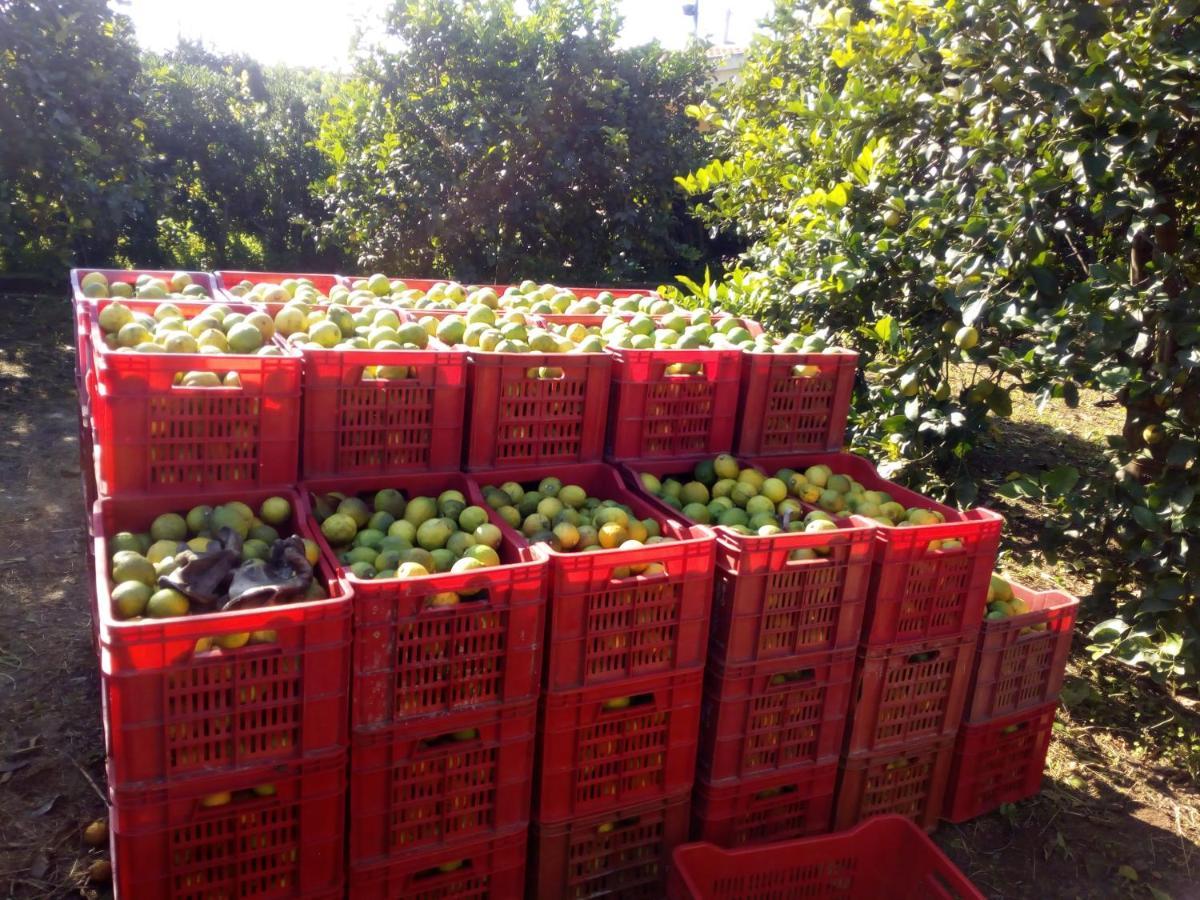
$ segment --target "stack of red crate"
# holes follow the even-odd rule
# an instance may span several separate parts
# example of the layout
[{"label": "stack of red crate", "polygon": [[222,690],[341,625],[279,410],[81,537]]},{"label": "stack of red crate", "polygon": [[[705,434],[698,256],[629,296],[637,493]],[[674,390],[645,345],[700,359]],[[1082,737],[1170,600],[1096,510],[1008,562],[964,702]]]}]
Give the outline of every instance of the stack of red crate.
[{"label": "stack of red crate", "polygon": [[[745,536],[717,526],[712,624],[702,709],[700,749],[692,815],[692,838],[731,847],[811,835],[829,830],[839,754],[846,725],[855,657],[869,581],[874,529],[871,525],[843,519],[838,530],[816,534],[794,533],[771,536]],[[676,476],[687,482],[698,459],[630,462],[622,465],[629,484],[638,485],[643,471],[659,477]],[[738,460],[740,468],[751,464],[770,476],[783,466],[796,466],[804,457],[784,457],[766,460]],[[813,559],[792,558],[796,550],[820,551]],[[655,499],[661,511],[672,510]]]},{"label": "stack of red crate", "polygon": [[851,695],[850,720],[841,761],[834,827],[843,830],[872,815],[898,812],[932,829],[940,815],[955,739],[966,701],[979,626],[984,613],[987,588],[995,562],[1002,521],[998,515],[982,509],[959,512],[883,479],[866,460],[847,454],[812,454],[806,458],[808,465],[824,465],[861,483],[866,489],[886,492],[903,507],[935,510],[945,519],[940,523],[902,527],[877,526],[875,532],[871,580]]},{"label": "stack of red crate", "polygon": [[955,743],[943,816],[956,824],[1032,795],[1039,791],[1079,602],[1076,598],[1059,591],[1038,592],[1013,583],[1014,596],[1028,607],[1025,613],[982,622],[964,718]]},{"label": "stack of red crate", "polygon": [[[290,531],[308,538],[314,534],[294,492],[300,361],[294,353],[272,358],[234,355],[116,353],[109,348],[97,322],[111,298],[87,299],[80,283],[89,270],[72,273],[80,420],[80,464],[89,521],[89,561],[110,804],[110,839],[116,889],[120,895],[153,898],[247,895],[336,897],[344,892],[345,752],[349,705],[350,611],[348,593],[329,567],[315,567],[324,598],[251,609],[160,619],[122,619],[112,607],[111,540],[117,532],[147,532],[156,516],[238,500],[256,509],[268,497],[283,497],[291,505]],[[239,373],[241,385],[219,389],[191,388],[177,384],[181,371],[214,370]],[[189,274],[211,297],[169,301],[187,314],[222,299],[209,274],[194,272]],[[171,272],[100,270],[111,283],[132,283],[141,275],[170,278]],[[132,310],[152,313],[160,301],[121,299]]]},{"label": "stack of red crate", "polygon": [[[405,579],[361,579],[342,566],[338,570],[353,590],[354,641],[351,680],[349,826],[349,890],[353,897],[397,897],[432,891],[437,896],[506,896],[519,894],[523,880],[544,605],[544,562],[506,538],[500,548],[501,566]],[[413,473],[333,478],[303,483],[305,500],[335,491],[369,498],[384,487],[400,490],[407,499],[455,490],[467,498],[471,488],[462,473]],[[322,552],[332,564],[339,565],[333,550],[321,537]]]},{"label": "stack of red crate", "polygon": [[[544,691],[540,704],[533,824],[530,841],[530,892],[538,898],[659,895],[672,848],[687,839],[689,798],[693,780],[713,559],[712,532],[662,515],[625,486],[615,470],[598,462],[554,467],[511,469],[473,475],[478,503],[483,500],[482,487],[512,481],[531,487],[548,475],[584,488],[589,496],[628,504],[638,518],[656,518],[669,541],[636,548],[565,554],[537,545],[532,551],[547,562],[548,606]],[[658,574],[642,574],[639,569],[654,563],[662,567]]]},{"label": "stack of red crate", "polygon": [[346,727],[349,703],[350,606],[347,592],[327,566],[316,567],[327,599],[161,620],[118,621],[109,599],[114,585],[109,573],[110,537],[120,531],[144,532],[162,512],[185,513],[194,506],[238,500],[255,506],[271,495],[291,502],[295,532],[309,538],[314,534],[294,492],[282,488],[172,496],[99,498],[94,517],[96,583],[102,698],[111,812],[112,859],[118,889],[123,896],[158,898],[229,895],[290,895],[302,887],[314,896],[339,896],[343,889]]}]

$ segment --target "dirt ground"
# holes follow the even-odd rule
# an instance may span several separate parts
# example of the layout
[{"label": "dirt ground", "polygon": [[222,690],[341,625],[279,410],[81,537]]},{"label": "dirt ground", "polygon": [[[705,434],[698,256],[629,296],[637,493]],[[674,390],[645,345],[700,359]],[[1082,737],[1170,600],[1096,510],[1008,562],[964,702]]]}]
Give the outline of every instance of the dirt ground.
[{"label": "dirt ground", "polygon": [[[0,607],[0,896],[40,898],[108,895],[87,884],[87,867],[108,851],[87,848],[81,834],[88,821],[105,816],[103,754],[95,654],[91,645],[85,566],[86,531],[81,494],[69,305],[64,299],[0,297],[0,573],[6,588]],[[1111,662],[1091,662],[1082,633],[1078,636],[1041,795],[960,826],[942,824],[935,839],[990,898],[1200,898],[1200,719],[1190,698],[1174,696]],[[1097,465],[1097,442],[1117,412],[1093,395],[1074,411],[1017,405],[1014,421],[1003,426],[996,442],[979,454],[978,465],[995,484],[1010,471],[1057,465],[1067,460],[1084,467]],[[985,490],[981,500],[1009,516],[1006,567],[1040,587],[1058,585],[1087,597],[1102,548],[1083,542],[1067,560],[1050,567],[1039,555],[1037,510],[992,500]]]}]

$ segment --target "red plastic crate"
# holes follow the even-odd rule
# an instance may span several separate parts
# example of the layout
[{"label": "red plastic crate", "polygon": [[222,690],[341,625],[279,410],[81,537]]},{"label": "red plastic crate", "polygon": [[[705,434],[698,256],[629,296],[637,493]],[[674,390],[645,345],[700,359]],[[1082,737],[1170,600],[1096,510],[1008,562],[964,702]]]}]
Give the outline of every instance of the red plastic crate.
[{"label": "red plastic crate", "polygon": [[835,808],[834,829],[845,829],[873,816],[890,813],[906,816],[927,831],[934,828],[941,813],[952,760],[954,737],[918,744],[908,748],[849,755],[839,760],[839,784]]},{"label": "red plastic crate", "polygon": [[[613,360],[606,354],[535,354],[468,352],[468,420],[463,458],[467,469],[478,470],[527,465],[564,464],[600,460],[603,451]],[[536,374],[542,366],[561,370],[561,377],[543,378]]]},{"label": "red plastic crate", "polygon": [[[324,555],[354,593],[354,628],[352,726],[383,728],[406,721],[474,707],[492,706],[533,697],[538,693],[545,596],[545,561],[525,558],[525,551],[506,538],[500,548],[502,566],[409,579],[362,580],[338,564],[333,550],[318,532],[317,539]],[[471,487],[462,473],[402,474],[304,482],[301,489],[307,504],[310,492],[340,491],[348,495],[388,488],[400,489],[408,496],[434,496],[452,488],[468,496]],[[454,606],[431,607],[428,602],[433,595],[452,591],[467,599]],[[504,523],[488,506],[491,523]]]},{"label": "red plastic crate", "polygon": [[712,783],[704,779],[697,780],[693,796],[692,819],[692,839],[709,842],[725,848],[786,840],[827,832],[830,826],[838,768],[835,756],[820,763],[747,779],[733,779]]},{"label": "red plastic crate", "polygon": [[[234,489],[251,490],[264,485],[295,484],[299,452],[299,417],[302,367],[299,354],[286,349],[283,356],[111,352],[104,347],[96,316],[111,301],[101,300],[91,308],[97,396],[94,411],[99,489],[102,496]],[[189,387],[174,383],[176,374],[186,371],[238,372],[241,387]],[[150,312],[160,301],[123,301],[128,307]],[[187,316],[201,312],[205,305],[174,302]],[[237,311],[251,311],[255,307],[241,306]]]},{"label": "red plastic crate", "polygon": [[926,641],[880,650],[868,649],[860,653],[850,714],[851,722],[847,738],[847,752],[879,751],[955,734],[962,719],[974,659],[976,638],[973,634],[966,637]]},{"label": "red plastic crate", "polygon": [[855,667],[855,651],[851,648],[727,668],[711,660],[707,669],[701,715],[698,773],[711,782],[732,778],[758,777],[836,757],[841,750],[846,727]]},{"label": "red plastic crate", "polygon": [[[534,807],[536,820],[543,825],[616,809],[645,800],[660,799],[691,787],[694,775],[703,672],[698,669],[666,675],[635,679],[562,693],[546,693],[541,700],[539,739]],[[624,697],[628,704],[619,708],[605,708],[605,703]]]},{"label": "red plastic crate", "polygon": [[[701,453],[714,454],[730,450],[733,442],[741,364],[741,350],[632,350],[610,347],[607,352],[613,357],[613,388],[609,411],[606,456],[614,460],[669,458]],[[667,367],[677,363],[700,364],[701,372],[694,374],[667,374]]]},{"label": "red plastic crate", "polygon": [[410,853],[393,862],[369,867],[352,867],[349,874],[348,895],[353,900],[491,900],[515,900],[524,896],[527,830],[523,827],[500,837],[423,852]]},{"label": "red plastic crate", "polygon": [[1058,703],[1056,699],[1038,707],[997,718],[985,723],[963,725],[957,737],[946,796],[943,818],[954,823],[960,823],[989,812],[1006,803],[1013,803],[1036,795],[1040,789]]},{"label": "red plastic crate", "polygon": [[[546,690],[558,692],[694,667],[704,664],[713,568],[713,532],[702,526],[689,526],[663,514],[624,485],[616,469],[597,463],[555,467],[551,472],[565,484],[578,484],[592,496],[628,504],[639,518],[658,519],[663,535],[674,540],[637,549],[563,553],[538,544],[532,552],[547,560],[547,591]],[[511,481],[535,483],[550,472],[541,467],[472,474],[474,503],[487,504],[479,487]],[[619,571],[640,563],[660,563],[666,571],[657,575],[629,574]],[[505,524],[504,530],[516,543],[525,544],[524,538]]]},{"label": "red plastic crate", "polygon": [[[749,456],[837,450],[843,446],[845,428],[858,361],[856,353],[785,354],[744,352],[742,362],[737,429],[734,443],[737,453]],[[816,374],[805,376],[794,375],[796,365],[818,369]]]},{"label": "red plastic crate", "polygon": [[[862,634],[864,644],[877,646],[976,632],[984,614],[986,592],[995,563],[1003,520],[998,514],[982,508],[959,512],[882,478],[867,459],[845,453],[808,454],[791,460],[792,466],[828,464],[835,473],[849,475],[869,489],[885,491],[904,506],[938,510],[945,518],[945,523],[901,528],[882,526],[876,528],[871,584]],[[746,460],[769,472],[789,463],[785,460],[760,457]],[[959,540],[964,545],[958,550],[929,549],[930,541]]]},{"label": "red plastic crate", "polygon": [[473,710],[381,731],[357,732],[352,735],[350,765],[350,864],[368,866],[420,848],[421,852],[496,835],[528,823],[535,728],[535,701],[478,712]]},{"label": "red plastic crate", "polygon": [[[73,298],[77,301],[90,299],[83,293],[81,282],[84,277],[93,272],[99,272],[107,278],[110,284],[116,281],[134,284],[138,276],[143,274],[169,281],[176,271],[185,271],[191,278],[193,283],[204,287],[212,301],[206,301],[201,297],[194,298],[194,302],[224,302],[226,298],[220,290],[213,275],[206,272],[186,270],[113,269],[83,267],[70,270],[70,279]],[[145,301],[157,303],[162,302],[177,303],[175,299]],[[125,298],[115,298],[125,302]]]},{"label": "red plastic crate", "polygon": [[900,816],[879,816],[848,831],[758,847],[726,851],[703,842],[676,848],[666,894],[669,900],[835,900],[985,900],[982,895],[921,830]]},{"label": "red plastic crate", "polygon": [[[813,534],[795,533],[771,536],[744,536],[722,526],[714,526],[716,559],[710,639],[712,657],[730,666],[820,651],[858,646],[867,599],[875,541],[875,524],[851,517],[840,521],[840,530]],[[665,515],[683,518],[681,513],[644,491],[638,477],[643,471],[660,477],[688,472],[704,456],[683,460],[637,460],[619,466],[627,483]],[[808,560],[790,560],[795,549],[829,547],[826,556]],[[759,466],[769,473],[786,464],[804,460],[800,457],[774,460]]]},{"label": "red plastic crate", "polygon": [[657,900],[661,897],[672,850],[687,839],[689,824],[688,814],[690,797],[686,792],[669,798],[622,808],[553,825],[536,824],[531,827],[530,868],[531,883],[528,896],[543,900],[581,900],[585,898],[610,897],[626,900]]},{"label": "red plastic crate", "polygon": [[91,339],[91,309],[96,301],[85,298],[73,298],[72,304],[73,338],[76,352],[75,369],[77,387],[81,398],[90,400],[91,395],[82,388],[94,386],[94,375],[89,382],[88,377],[94,367]]},{"label": "red plastic crate", "polygon": [[307,278],[319,292],[327,295],[333,286],[340,284],[349,286],[349,280],[337,274],[269,272],[222,270],[213,273],[215,285],[225,296],[228,300],[242,303],[242,299],[228,292],[243,280],[248,280],[255,284],[263,283],[280,284],[284,279]]},{"label": "red plastic crate", "polygon": [[[1078,599],[1060,591],[1037,592],[1018,584],[1012,584],[1014,594],[1029,604],[1030,610],[1024,614],[995,621],[984,621],[981,628],[965,722],[975,724],[1044,704],[1058,697],[1071,647],[1073,628],[1079,605]],[[1042,630],[1026,630],[1044,625]]]},{"label": "red plastic crate", "polygon": [[[208,900],[215,897],[260,898],[338,896],[343,891],[346,783],[344,752],[283,766],[247,769],[222,776],[146,790],[113,790],[110,822],[116,896],[148,900]],[[205,806],[202,799],[224,791],[232,795],[224,805]],[[274,794],[261,797],[253,788],[273,784]]]},{"label": "red plastic crate", "polygon": [[[109,572],[108,536],[123,530],[144,531],[159,514],[237,499],[255,506],[274,493],[291,501],[296,533],[312,537],[313,531],[296,494],[261,490],[172,497],[102,499],[96,504],[93,525],[99,622],[100,660],[110,784],[121,786],[200,776],[298,759],[345,746],[347,737],[351,615],[349,594],[326,565],[317,568],[331,598],[239,611],[136,621],[115,620],[109,599],[113,585]],[[196,652],[197,640],[257,631],[275,631],[275,640],[229,650]]]},{"label": "red plastic crate", "polygon": [[[303,347],[304,411],[301,433],[303,477],[307,478],[447,470],[458,470],[461,460],[466,383],[466,354],[432,341],[428,350],[319,350]],[[407,379],[362,379],[367,366],[405,366],[410,370]]]}]

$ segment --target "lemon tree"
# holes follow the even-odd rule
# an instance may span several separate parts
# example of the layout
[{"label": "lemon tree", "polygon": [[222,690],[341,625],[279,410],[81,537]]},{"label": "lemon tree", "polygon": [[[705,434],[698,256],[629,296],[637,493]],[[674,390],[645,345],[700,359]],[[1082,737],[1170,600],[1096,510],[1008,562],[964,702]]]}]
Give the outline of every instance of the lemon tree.
[{"label": "lemon tree", "polygon": [[1193,463],[1200,432],[1200,201],[1192,183],[1200,157],[1200,4],[1195,0],[1083,3],[1068,0],[985,0],[969,4],[880,0],[851,7],[779,1],[768,31],[752,48],[739,83],[691,111],[709,131],[713,159],[678,181],[701,200],[702,215],[750,242],[738,271],[724,285],[726,297],[778,325],[825,325],[841,333],[870,360],[853,427],[857,440],[899,463],[915,460],[906,477],[937,485],[966,503],[976,494],[969,453],[996,418],[1011,414],[1013,390],[1075,406],[1082,386],[1115,394],[1127,411],[1122,433],[1109,435],[1113,466],[1103,479],[1089,481],[1068,467],[1037,474],[1006,490],[1051,499],[1065,528],[1075,515],[1121,542],[1113,584],[1134,583],[1137,589],[1115,596],[1118,615],[1097,634],[1096,646],[1177,674],[1195,663],[1200,631],[1200,472]]}]

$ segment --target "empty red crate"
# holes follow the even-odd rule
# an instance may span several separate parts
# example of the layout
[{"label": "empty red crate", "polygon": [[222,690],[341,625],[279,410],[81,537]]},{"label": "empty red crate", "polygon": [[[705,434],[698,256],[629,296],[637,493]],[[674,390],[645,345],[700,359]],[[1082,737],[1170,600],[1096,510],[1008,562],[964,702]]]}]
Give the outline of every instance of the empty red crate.
[{"label": "empty red crate", "polygon": [[[812,534],[794,533],[770,536],[744,536],[722,526],[714,526],[716,562],[710,639],[713,657],[731,665],[858,645],[868,593],[875,540],[874,523],[847,517],[837,531]],[[695,457],[685,460],[639,460],[620,465],[627,483],[656,506],[661,514],[682,517],[680,513],[643,490],[639,476],[644,472],[660,477],[689,473],[696,462],[709,457]],[[824,554],[815,559],[793,560],[790,554],[798,549],[818,549]],[[759,465],[768,474],[798,458],[786,458]]]},{"label": "empty red crate", "polygon": [[341,753],[284,766],[248,769],[213,778],[145,790],[113,790],[110,824],[116,895],[144,900],[208,900],[215,897],[259,898],[339,896],[344,882],[345,754]]},{"label": "empty red crate", "polygon": [[527,829],[522,827],[502,836],[423,852],[409,853],[394,861],[369,867],[352,867],[349,873],[348,896],[354,900],[457,900],[515,900],[524,896]]},{"label": "empty red crate", "polygon": [[533,354],[468,352],[468,415],[464,453],[465,467],[473,471],[513,466],[577,463],[599,460],[603,454],[612,360],[607,354]]},{"label": "empty red crate", "polygon": [[[845,428],[858,360],[855,353],[776,354],[746,351],[743,355],[735,446],[737,453],[748,456],[838,450],[843,446]],[[804,367],[798,375],[796,367]]]},{"label": "empty red crate", "polygon": [[1071,647],[1073,627],[1079,607],[1078,599],[1059,591],[1038,592],[1014,583],[1013,593],[1029,605],[1028,613],[994,621],[984,621],[981,627],[972,685],[970,689],[965,721],[974,724],[1046,703],[1058,697]]},{"label": "empty red crate", "polygon": [[352,737],[350,764],[350,864],[367,866],[419,848],[423,851],[496,835],[528,823],[535,728],[535,700],[481,712],[469,710],[381,731],[355,732]]},{"label": "empty red crate", "polygon": [[927,831],[934,828],[941,813],[952,760],[954,737],[937,739],[907,748],[847,755],[839,763],[839,783],[835,808],[834,829],[845,829],[873,816],[890,813],[906,816]]},{"label": "empty red crate", "polygon": [[879,650],[868,648],[860,654],[851,709],[851,722],[847,739],[847,752],[876,751],[955,734],[962,719],[975,651],[974,634],[965,637],[920,642]]},{"label": "empty red crate", "polygon": [[855,667],[855,650],[851,648],[758,663],[726,667],[711,660],[706,675],[701,715],[698,773],[709,781],[763,775],[836,757],[842,749]]},{"label": "empty red crate", "polygon": [[[632,677],[659,674],[704,664],[713,566],[712,531],[702,526],[689,526],[663,514],[624,485],[616,469],[597,463],[553,468],[553,473],[565,485],[575,484],[584,488],[590,496],[629,504],[637,517],[659,520],[663,535],[673,540],[640,548],[570,553],[558,552],[539,544],[533,552],[547,560],[548,608],[546,690],[565,691]],[[536,483],[549,472],[543,468],[507,470],[471,475],[477,504],[486,504],[478,487],[511,481]],[[630,566],[659,563],[665,571],[655,575],[631,573]],[[514,541],[525,543],[521,536],[505,526]]]},{"label": "empty red crate", "polygon": [[[169,512],[185,513],[194,506],[240,500],[256,507],[274,493],[263,490],[173,497],[102,499],[97,503],[93,522],[102,678],[111,783],[120,786],[225,772],[249,766],[288,761],[346,746],[351,628],[350,596],[328,566],[318,566],[317,578],[325,584],[329,599],[167,619],[116,620],[109,599],[113,586],[109,571],[109,537],[119,531],[146,531],[156,516]],[[260,637],[236,649],[197,649],[197,641],[250,633]],[[288,491],[277,491],[292,503],[294,532],[307,537],[314,533],[297,496]]]},{"label": "empty red crate", "polygon": [[348,286],[350,282],[342,276],[334,274],[267,272],[222,270],[213,273],[215,285],[230,300],[237,301],[242,299],[231,293],[231,289],[243,281],[250,281],[254,286],[261,283],[274,284],[281,284],[283,280],[303,278],[309,280],[318,291],[327,296],[333,286],[340,284]]},{"label": "empty red crate", "polygon": [[[307,478],[394,473],[406,471],[458,470],[461,460],[466,382],[466,353],[432,342],[427,350],[352,350],[303,348],[304,412],[301,434],[303,476]],[[364,378],[364,369],[376,366],[406,366],[408,373],[406,378]]]},{"label": "empty red crate", "polygon": [[[73,298],[78,301],[87,299],[81,284],[83,278],[92,272],[98,272],[106,277],[109,283],[122,282],[134,285],[139,275],[148,275],[169,282],[177,271],[184,271],[191,279],[192,283],[203,287],[211,300],[224,302],[225,298],[218,288],[216,280],[212,274],[206,272],[185,270],[112,269],[92,268],[74,268],[69,272]],[[201,297],[195,297],[194,302],[207,302]],[[152,302],[178,302],[174,300],[149,301]]]},{"label": "empty red crate", "polygon": [[[699,453],[714,454],[727,451],[732,447],[737,410],[741,360],[741,350],[636,350],[608,348],[613,360],[613,388],[609,411],[606,457],[616,460],[670,458]],[[699,371],[691,374],[670,374],[667,367],[677,364],[699,366]]]},{"label": "empty red crate", "polygon": [[657,900],[661,898],[672,850],[688,838],[689,794],[685,792],[665,799],[620,808],[606,813],[578,818],[559,824],[534,824],[531,829],[529,896],[542,900],[581,900],[585,898],[610,897],[626,900]]},{"label": "empty red crate", "polygon": [[[869,490],[885,491],[905,507],[935,510],[944,516],[945,523],[900,528],[880,526],[876,529],[871,584],[863,630],[863,642],[874,646],[962,634],[977,630],[983,615],[986,592],[994,566],[1003,519],[999,515],[982,508],[960,512],[883,479],[868,460],[846,453],[810,454],[789,460],[758,458],[746,460],[770,472],[781,465],[828,465],[835,474],[849,475]],[[951,539],[962,545],[955,549],[940,550],[940,543]]]},{"label": "empty red crate", "polygon": [[690,787],[694,777],[703,671],[696,670],[636,679],[569,692],[544,694],[541,702],[535,816],[542,825],[620,808],[643,800],[660,799]]},{"label": "empty red crate", "polygon": [[943,817],[952,822],[960,823],[991,811],[1006,803],[1012,803],[1035,795],[1040,789],[1058,702],[1054,700],[1036,708],[1001,717],[983,724],[965,725],[960,730],[954,752]]},{"label": "empty red crate", "polygon": [[[545,594],[545,561],[526,559],[525,551],[506,538],[500,548],[502,565],[463,573],[436,574],[421,578],[363,580],[339,565],[339,573],[354,593],[354,628],[352,726],[383,728],[417,718],[530,698],[538,693]],[[450,488],[468,495],[471,486],[461,473],[402,474],[304,482],[301,489],[307,502],[310,492],[340,491],[348,495],[394,487],[408,496],[435,496]],[[430,605],[435,594],[458,593],[461,602],[453,605]],[[338,565],[336,555],[319,533],[317,539],[329,564]],[[488,508],[493,525],[504,522]]]},{"label": "empty red crate", "polygon": [[692,820],[692,839],[710,842],[723,847],[732,847],[786,840],[826,832],[830,827],[838,768],[835,756],[821,762],[759,777],[712,782],[702,779],[697,781],[693,795]]},{"label": "empty red crate", "polygon": [[752,848],[725,851],[707,843],[690,844],[676,848],[666,894],[669,900],[754,900],[866,900],[873,897],[894,900],[984,900],[983,896],[923,832],[901,816],[879,816],[848,831]]},{"label": "empty red crate", "polygon": [[[92,307],[93,343],[97,397],[94,406],[99,490],[102,496],[138,493],[182,493],[199,489],[253,489],[262,485],[289,485],[295,482],[298,462],[301,377],[301,356],[287,349],[282,356],[110,352],[104,346],[96,315],[111,301],[102,300]],[[242,384],[236,387],[193,387],[175,383],[177,374],[190,371],[236,372]],[[171,301],[188,317],[203,311],[204,305]],[[122,301],[135,310],[152,312],[158,301]]]}]

